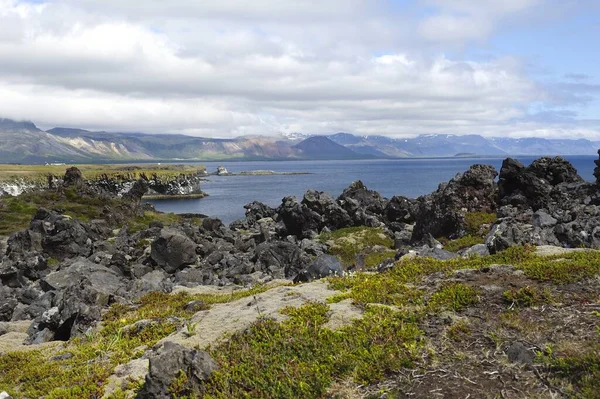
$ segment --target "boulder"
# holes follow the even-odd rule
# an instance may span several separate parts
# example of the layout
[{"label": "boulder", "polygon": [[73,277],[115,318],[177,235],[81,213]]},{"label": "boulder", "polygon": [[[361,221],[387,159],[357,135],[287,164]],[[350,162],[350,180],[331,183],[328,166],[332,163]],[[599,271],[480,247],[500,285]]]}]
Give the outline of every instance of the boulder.
[{"label": "boulder", "polygon": [[474,165],[463,174],[459,174],[446,184],[440,184],[439,188],[431,194],[417,198],[416,224],[414,228],[412,240],[417,241],[428,233],[436,237],[458,238],[465,234],[466,228],[464,217],[468,212],[494,212],[496,208],[496,186],[494,182],[497,172],[491,165]]},{"label": "boulder", "polygon": [[149,368],[149,372],[146,377],[144,387],[137,397],[141,399],[167,399],[172,397],[172,393],[171,388],[173,384],[183,373],[186,376],[184,386],[179,386],[177,394],[184,395],[201,394],[203,391],[203,385],[210,377],[214,371],[218,370],[218,365],[207,352],[196,350],[191,350],[171,342],[166,342],[156,355],[150,357]]},{"label": "boulder", "polygon": [[276,209],[272,208],[265,204],[257,201],[252,202],[244,206],[245,210],[245,218],[240,220],[235,221],[230,224],[230,228],[235,230],[248,229],[254,226],[255,223],[260,220],[266,218],[274,218],[276,214]]},{"label": "boulder", "polygon": [[196,251],[197,244],[179,231],[171,229],[163,229],[159,237],[151,244],[151,258],[168,273],[174,273],[183,266],[195,263],[197,258]]},{"label": "boulder", "polygon": [[369,189],[359,180],[354,182],[342,192],[342,194],[338,197],[338,201],[342,204],[349,199],[352,199],[358,202],[359,206],[366,210],[368,212],[377,215],[382,215],[388,201],[377,192]]},{"label": "boulder", "polygon": [[123,195],[123,199],[128,200],[133,203],[137,204],[141,202],[142,197],[148,192],[148,183],[142,179],[138,179],[133,185],[130,190]]},{"label": "boulder", "polygon": [[331,230],[335,230],[350,226],[354,223],[349,215],[329,194],[313,190],[307,190],[302,201],[302,205],[322,216],[322,223],[319,227],[319,232],[325,226]]},{"label": "boulder", "polygon": [[343,273],[343,267],[339,259],[334,256],[324,254],[320,255],[311,262],[306,269],[298,273],[293,282],[304,282],[331,276],[336,275],[341,276]]},{"label": "boulder", "polygon": [[415,222],[415,214],[417,210],[417,204],[415,200],[400,196],[393,196],[385,207],[383,215],[386,223],[393,231],[400,231],[405,224],[411,224]]},{"label": "boulder", "polygon": [[559,157],[552,158],[544,157],[534,161],[528,168],[510,157],[504,160],[500,173],[498,185],[498,200],[501,205],[512,205],[521,208],[531,208],[536,211],[542,208],[548,208],[553,202],[551,193],[555,186],[569,184],[583,183],[583,179],[578,175],[576,169],[567,161]]},{"label": "boulder", "polygon": [[71,167],[67,169],[65,174],[63,178],[63,187],[70,187],[74,186],[76,187],[80,187],[86,182],[83,178],[82,172],[76,167]]},{"label": "boulder", "polygon": [[299,246],[293,243],[285,241],[272,241],[263,243],[257,246],[256,251],[256,260],[257,268],[270,274],[277,278],[289,277],[295,277],[300,270],[304,269],[304,264]]},{"label": "boulder", "polygon": [[318,233],[323,225],[323,219],[321,215],[298,202],[295,197],[286,197],[282,199],[282,204],[278,209],[278,214],[285,227],[285,232],[289,235],[293,235],[301,239],[304,238],[312,238]]}]

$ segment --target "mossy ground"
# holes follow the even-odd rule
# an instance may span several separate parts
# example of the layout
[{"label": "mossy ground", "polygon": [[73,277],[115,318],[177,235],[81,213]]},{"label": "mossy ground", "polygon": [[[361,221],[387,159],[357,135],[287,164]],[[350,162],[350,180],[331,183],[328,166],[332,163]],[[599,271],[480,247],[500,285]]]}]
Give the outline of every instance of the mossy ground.
[{"label": "mossy ground", "polygon": [[94,197],[80,196],[74,189],[67,189],[62,192],[52,190],[23,194],[17,197],[12,197],[0,198],[0,235],[9,235],[17,231],[27,228],[33,216],[39,208],[44,208],[57,211],[83,221],[102,218],[102,212],[105,206],[117,208],[121,205],[121,201],[117,200],[102,199]]},{"label": "mossy ground", "polygon": [[[148,227],[150,221],[160,221],[166,226],[181,223],[184,219],[176,214],[147,211],[140,215],[133,215],[121,199],[103,199],[78,194],[74,189],[67,189],[63,191],[48,190],[23,194],[17,197],[0,197],[0,236],[6,236],[28,227],[37,210],[43,208],[54,210],[85,222],[95,219],[102,219],[104,215],[104,209],[108,207],[115,210],[124,209],[125,223],[129,226],[130,232],[136,232]],[[191,222],[199,223],[200,219],[195,219]]]},{"label": "mossy ground", "polygon": [[[115,304],[104,315],[101,329],[86,336],[73,339],[58,349],[37,350],[0,355],[0,391],[5,390],[17,398],[78,398],[100,398],[104,390],[104,385],[116,366],[137,358],[143,355],[145,350],[183,326],[195,311],[210,307],[211,304],[228,302],[265,291],[265,287],[260,286],[253,289],[234,292],[226,295],[201,295],[152,293],[142,298],[139,303],[132,306]],[[192,301],[203,301],[192,311],[185,311],[185,305]]]},{"label": "mossy ground", "polygon": [[330,244],[329,253],[338,257],[343,264],[347,266],[351,266],[355,265],[359,254],[364,254],[364,266],[368,269],[373,268],[386,259],[393,258],[396,252],[392,250],[394,244],[393,240],[385,234],[381,228],[359,227],[349,227],[326,233],[322,233],[317,239],[321,242]]}]

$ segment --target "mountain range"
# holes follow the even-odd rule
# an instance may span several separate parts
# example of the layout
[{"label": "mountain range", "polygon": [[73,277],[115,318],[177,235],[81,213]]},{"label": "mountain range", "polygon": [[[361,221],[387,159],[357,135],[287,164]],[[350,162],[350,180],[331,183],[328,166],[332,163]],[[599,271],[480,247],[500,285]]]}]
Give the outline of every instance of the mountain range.
[{"label": "mountain range", "polygon": [[359,136],[347,133],[339,133],[328,135],[312,135],[297,133],[274,136],[245,136],[229,139],[206,138],[176,134],[161,134],[94,132],[80,129],[58,127],[44,131],[31,122],[0,118],[0,163],[87,162],[103,162],[177,160],[277,160],[294,159],[301,160],[427,157],[547,155],[595,155],[600,143],[584,139],[577,140],[534,138],[489,138],[478,135],[458,135],[436,134],[420,135],[413,138],[397,139],[377,135]]}]

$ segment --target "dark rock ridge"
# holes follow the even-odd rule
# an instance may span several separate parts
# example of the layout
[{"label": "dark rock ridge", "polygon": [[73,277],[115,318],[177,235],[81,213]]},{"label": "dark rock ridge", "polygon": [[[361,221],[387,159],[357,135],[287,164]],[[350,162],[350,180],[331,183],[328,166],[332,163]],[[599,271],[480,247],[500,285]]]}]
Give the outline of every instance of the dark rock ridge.
[{"label": "dark rock ridge", "polygon": [[200,186],[206,175],[202,173],[192,174],[180,174],[175,176],[163,177],[153,173],[149,174],[142,173],[138,176],[134,174],[125,173],[119,174],[105,174],[93,179],[84,180],[80,171],[75,167],[69,169],[65,176],[59,176],[49,175],[46,182],[32,181],[23,180],[10,182],[0,182],[0,197],[11,193],[18,194],[40,190],[51,189],[62,186],[68,186],[87,185],[93,188],[101,189],[112,195],[119,197],[131,192],[136,182],[141,180],[146,186],[145,194],[153,196],[173,196],[199,194],[204,194],[201,190]]},{"label": "dark rock ridge", "polygon": [[[376,226],[396,242],[397,258],[411,251],[416,255],[447,259],[458,255],[445,250],[436,237],[458,238],[466,234],[466,216],[472,212],[496,212],[498,217],[484,243],[465,250],[465,254],[485,254],[520,244],[600,247],[600,185],[584,182],[570,164],[560,158],[541,158],[527,167],[512,159],[505,159],[496,185],[497,172],[491,166],[475,165],[428,195],[415,199],[398,196],[388,199],[369,189],[361,181],[353,182],[337,199],[324,192],[309,190],[300,201],[293,197],[285,197],[277,209],[257,202],[246,205],[246,217],[227,226],[217,219],[205,217],[199,226],[190,219],[168,227],[157,221],[134,233],[123,225],[130,217],[143,211],[139,201],[148,186],[145,180],[138,181],[124,197],[128,199],[119,209],[105,208],[103,220],[79,221],[52,210],[40,209],[32,219],[29,227],[0,242],[0,321],[32,320],[29,335],[31,343],[67,339],[84,333],[98,322],[102,308],[116,302],[128,302],[154,291],[169,292],[175,286],[254,284],[277,278],[304,281],[345,272],[339,260],[327,254],[329,246],[313,239],[320,233],[353,226]],[[82,195],[112,198],[113,193],[83,181],[74,169],[60,184],[73,187]],[[379,265],[379,271],[393,266],[393,259]],[[181,355],[186,363],[195,357],[186,353]]]}]

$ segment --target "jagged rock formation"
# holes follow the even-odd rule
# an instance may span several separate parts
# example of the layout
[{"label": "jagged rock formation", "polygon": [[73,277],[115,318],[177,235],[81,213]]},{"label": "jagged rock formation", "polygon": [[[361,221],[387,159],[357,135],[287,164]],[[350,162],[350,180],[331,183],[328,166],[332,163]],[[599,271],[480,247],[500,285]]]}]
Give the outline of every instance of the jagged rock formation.
[{"label": "jagged rock formation", "polygon": [[517,161],[510,159],[505,160],[501,169],[498,194],[498,218],[485,242],[493,253],[513,245],[525,244],[542,245],[548,244],[569,247],[600,247],[600,192],[596,183],[585,183],[573,167],[564,159],[557,158],[542,158],[533,162],[529,167],[525,167]]},{"label": "jagged rock formation", "polygon": [[459,174],[447,183],[440,184],[439,188],[431,194],[419,198],[415,219],[416,223],[412,237],[413,241],[421,240],[427,233],[437,237],[457,238],[465,233],[465,214],[469,212],[493,212],[496,207],[495,197],[496,187],[494,180],[497,175],[496,170],[490,165],[473,165],[463,175]]},{"label": "jagged rock formation", "polygon": [[[512,159],[504,160],[498,184],[494,182],[496,171],[490,166],[474,165],[466,172],[443,184],[433,193],[415,200],[402,197],[385,198],[356,181],[336,199],[322,192],[309,189],[301,201],[286,196],[276,210],[256,201],[246,206],[246,217],[225,227],[218,219],[204,218],[200,226],[188,220],[177,225],[166,227],[156,221],[134,234],[123,227],[115,237],[112,228],[140,210],[138,204],[147,182],[136,184],[126,196],[134,204],[105,210],[106,219],[83,222],[50,210],[39,209],[26,230],[12,234],[5,243],[0,243],[0,321],[32,320],[29,336],[32,343],[66,339],[84,333],[99,320],[101,308],[114,302],[126,302],[153,291],[169,292],[173,286],[252,284],[279,278],[304,281],[344,272],[337,259],[326,254],[329,246],[312,239],[319,233],[354,226],[375,226],[396,241],[397,259],[412,250],[411,256],[430,256],[443,260],[455,256],[433,238],[465,235],[465,215],[471,212],[497,212],[498,219],[493,225],[485,243],[467,249],[465,254],[485,254],[521,244],[600,247],[600,191],[597,184],[584,182],[570,164],[560,158],[541,158],[527,167]],[[84,195],[111,198],[112,194],[83,181],[75,170],[70,170],[61,189],[77,189]],[[380,264],[380,271],[392,266],[392,261]]]}]

